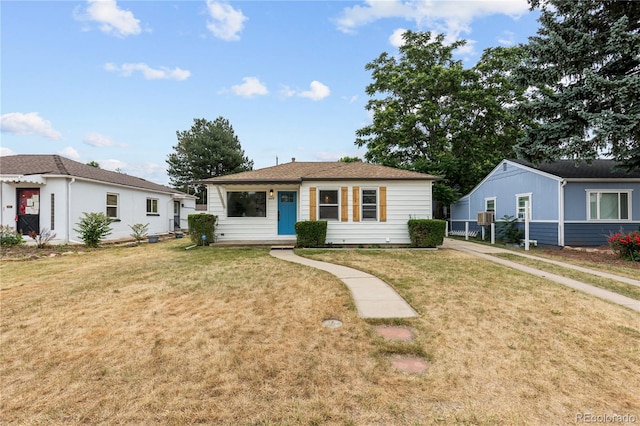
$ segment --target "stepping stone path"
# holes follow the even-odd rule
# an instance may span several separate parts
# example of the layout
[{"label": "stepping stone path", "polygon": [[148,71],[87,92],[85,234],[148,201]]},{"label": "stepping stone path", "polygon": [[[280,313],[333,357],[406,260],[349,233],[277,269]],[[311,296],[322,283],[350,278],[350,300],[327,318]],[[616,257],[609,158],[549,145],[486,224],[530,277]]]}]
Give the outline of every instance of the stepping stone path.
[{"label": "stepping stone path", "polygon": [[[427,361],[422,357],[407,355],[393,355],[390,359],[393,367],[402,372],[417,374],[423,373],[427,367]],[[376,326],[375,331],[385,339],[399,341],[414,341],[414,336],[413,332],[410,328],[398,326]]]}]

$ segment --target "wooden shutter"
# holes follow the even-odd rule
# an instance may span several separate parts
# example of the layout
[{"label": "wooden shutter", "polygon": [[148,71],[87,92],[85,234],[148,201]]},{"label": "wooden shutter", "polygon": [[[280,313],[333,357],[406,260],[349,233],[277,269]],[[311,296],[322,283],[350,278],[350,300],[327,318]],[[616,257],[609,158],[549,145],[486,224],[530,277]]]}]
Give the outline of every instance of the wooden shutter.
[{"label": "wooden shutter", "polygon": [[309,220],[316,220],[317,209],[316,205],[317,201],[316,189],[315,187],[311,187],[310,189],[309,187]]},{"label": "wooden shutter", "polygon": [[344,222],[348,221],[348,187],[341,187],[341,221]]},{"label": "wooden shutter", "polygon": [[387,218],[387,194],[386,187],[380,187],[379,190],[379,195],[380,199],[379,203],[380,207],[380,221],[382,222],[386,222]]},{"label": "wooden shutter", "polygon": [[360,220],[360,188],[356,186],[355,185],[352,189],[353,203],[353,221],[355,222],[359,222]]}]

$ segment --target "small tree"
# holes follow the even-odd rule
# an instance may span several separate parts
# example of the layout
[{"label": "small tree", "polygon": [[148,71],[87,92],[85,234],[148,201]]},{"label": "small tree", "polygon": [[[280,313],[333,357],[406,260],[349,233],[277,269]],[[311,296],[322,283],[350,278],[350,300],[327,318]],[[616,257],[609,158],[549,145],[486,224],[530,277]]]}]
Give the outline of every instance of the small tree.
[{"label": "small tree", "polygon": [[111,219],[101,212],[97,213],[91,213],[83,212],[84,217],[77,223],[78,229],[74,229],[74,231],[78,232],[86,246],[91,247],[97,247],[100,241],[113,232],[110,226],[111,222]]},{"label": "small tree", "polygon": [[132,233],[130,234],[136,241],[136,243],[139,243],[143,238],[147,236],[149,225],[149,224],[150,223],[144,224],[137,223],[139,224],[129,225],[130,229],[131,227]]}]

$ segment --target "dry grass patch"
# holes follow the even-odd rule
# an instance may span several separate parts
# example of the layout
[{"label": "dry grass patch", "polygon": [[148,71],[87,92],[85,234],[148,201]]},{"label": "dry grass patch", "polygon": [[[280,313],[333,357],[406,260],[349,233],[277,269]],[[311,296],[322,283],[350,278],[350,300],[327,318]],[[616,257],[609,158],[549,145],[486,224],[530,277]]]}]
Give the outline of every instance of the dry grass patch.
[{"label": "dry grass patch", "polygon": [[[424,377],[423,389],[417,393],[430,400],[423,408],[432,414],[439,413],[444,422],[480,424],[563,424],[575,422],[577,413],[629,413],[640,417],[640,383],[630,378],[640,376],[640,317],[637,313],[558,285],[463,253],[446,250],[433,251],[352,251],[300,252],[316,259],[340,263],[373,273],[390,283],[409,300],[420,313],[420,317],[411,323],[421,338],[424,351],[432,355],[429,368]],[[411,413],[416,396],[405,395],[408,399],[398,407],[400,411]]]},{"label": "dry grass patch", "polygon": [[[358,318],[345,285],[325,272],[271,258],[266,249],[196,248],[185,252],[182,239],[157,244],[107,250],[34,261],[0,263],[0,389],[0,418],[7,424],[363,424],[557,424],[574,422],[576,412],[640,414],[640,385],[632,378],[640,376],[640,316],[633,312],[457,252],[378,251],[366,252],[346,251],[321,253],[313,257],[348,263],[375,273],[397,287],[421,313],[420,319],[388,322],[409,326],[417,332],[414,342],[390,342],[377,335],[370,323]],[[387,356],[398,353],[421,354],[429,359],[429,368],[421,376],[397,372]],[[345,324],[337,330],[321,326],[326,318],[339,318]]]},{"label": "dry grass patch", "polygon": [[640,287],[603,277],[567,268],[539,260],[523,257],[517,254],[505,253],[497,253],[493,255],[502,258],[538,269],[586,283],[594,286],[609,290],[622,295],[632,298],[636,300],[640,300]]}]

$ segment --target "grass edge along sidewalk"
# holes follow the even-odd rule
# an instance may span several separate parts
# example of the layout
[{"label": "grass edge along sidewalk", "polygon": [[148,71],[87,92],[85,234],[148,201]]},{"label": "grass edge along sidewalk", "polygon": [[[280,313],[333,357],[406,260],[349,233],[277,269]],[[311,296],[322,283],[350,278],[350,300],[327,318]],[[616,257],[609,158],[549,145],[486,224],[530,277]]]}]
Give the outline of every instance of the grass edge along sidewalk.
[{"label": "grass edge along sidewalk", "polygon": [[[640,301],[576,280],[558,275],[542,270],[524,265],[519,263],[494,256],[499,253],[508,253],[512,254],[515,252],[495,247],[449,239],[445,239],[443,247],[464,252],[512,268],[525,272],[592,295],[600,298],[626,307],[640,313]],[[599,273],[606,274],[611,277],[619,278],[618,276],[598,271]],[[552,261],[551,263],[561,264],[561,266],[568,265],[561,262]],[[537,260],[550,260],[539,257],[531,256]]]}]

